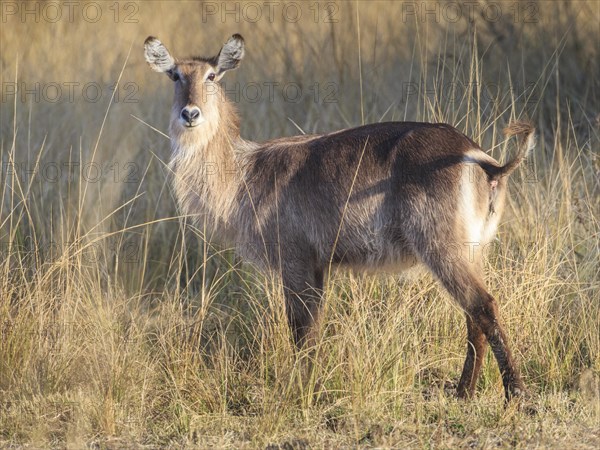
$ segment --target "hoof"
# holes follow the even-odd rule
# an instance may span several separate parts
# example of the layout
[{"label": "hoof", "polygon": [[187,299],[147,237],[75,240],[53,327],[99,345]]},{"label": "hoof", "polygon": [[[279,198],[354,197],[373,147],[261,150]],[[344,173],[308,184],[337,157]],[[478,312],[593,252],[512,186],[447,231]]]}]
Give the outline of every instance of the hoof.
[{"label": "hoof", "polygon": [[538,414],[538,411],[529,392],[522,386],[511,389],[510,394],[507,393],[505,404],[505,407],[513,406],[530,416],[534,416]]}]

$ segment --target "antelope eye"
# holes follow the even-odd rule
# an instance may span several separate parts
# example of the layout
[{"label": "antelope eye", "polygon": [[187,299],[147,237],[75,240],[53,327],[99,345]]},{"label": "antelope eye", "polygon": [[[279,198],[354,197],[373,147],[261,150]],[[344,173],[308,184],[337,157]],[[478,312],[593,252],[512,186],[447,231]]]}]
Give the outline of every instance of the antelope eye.
[{"label": "antelope eye", "polygon": [[173,70],[174,71],[170,71],[171,79],[176,82],[180,80],[180,77],[178,73],[177,72]]},{"label": "antelope eye", "polygon": [[216,74],[214,73],[210,73],[207,77],[208,80],[210,81],[214,81],[216,77]]}]

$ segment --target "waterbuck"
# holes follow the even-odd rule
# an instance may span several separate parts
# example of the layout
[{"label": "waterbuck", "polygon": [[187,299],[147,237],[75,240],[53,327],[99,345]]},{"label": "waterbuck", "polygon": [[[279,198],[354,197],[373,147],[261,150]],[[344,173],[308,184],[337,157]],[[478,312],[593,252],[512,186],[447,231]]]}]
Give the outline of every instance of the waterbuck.
[{"label": "waterbuck", "polygon": [[286,312],[295,343],[301,348],[309,337],[322,302],[324,274],[331,265],[371,271],[376,270],[399,271],[420,262],[426,266],[465,311],[468,335],[467,355],[457,391],[460,398],[473,395],[488,341],[499,364],[507,399],[523,394],[524,388],[499,320],[497,303],[485,288],[482,271],[483,248],[493,237],[504,206],[508,177],[535,144],[534,127],[519,121],[508,126],[506,134],[520,136],[517,157],[503,166],[482,151],[477,144],[450,125],[436,123],[392,122],[372,124],[321,135],[303,135],[257,143],[241,138],[238,115],[218,83],[226,71],[237,68],[245,53],[243,37],[235,33],[215,56],[176,60],[155,36],[145,40],[145,59],[154,71],[166,73],[176,86],[170,122],[174,190],[183,214],[191,216],[212,233],[210,238],[235,247],[239,254],[259,267],[280,274],[284,289]]}]

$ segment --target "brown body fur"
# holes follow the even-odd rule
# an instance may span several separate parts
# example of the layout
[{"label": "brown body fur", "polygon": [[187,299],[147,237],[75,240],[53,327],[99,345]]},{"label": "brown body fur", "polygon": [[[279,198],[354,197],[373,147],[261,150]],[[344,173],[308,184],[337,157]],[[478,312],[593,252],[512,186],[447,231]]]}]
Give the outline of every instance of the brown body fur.
[{"label": "brown body fur", "polygon": [[[224,71],[236,67],[243,56],[243,40],[236,34],[227,42],[218,56],[175,62],[156,38],[146,40],[146,59],[155,70],[168,73],[177,83],[170,130],[173,150],[174,188],[183,213],[192,216],[210,232],[209,238],[236,247],[241,256],[264,269],[279,272],[284,285],[288,318],[296,344],[303,345],[320,310],[325,272],[331,264],[362,270],[401,270],[419,263],[425,264],[467,313],[468,351],[457,392],[463,397],[472,395],[488,340],[499,364],[507,398],[521,394],[524,388],[511,356],[504,331],[498,321],[497,304],[484,287],[481,265],[484,247],[492,238],[504,206],[507,175],[516,168],[533,144],[533,127],[519,122],[510,126],[506,133],[523,135],[516,159],[503,166],[482,151],[477,144],[449,125],[407,122],[378,123],[322,135],[282,138],[259,144],[241,139],[236,111],[216,83]],[[198,108],[198,123],[188,117]]]}]

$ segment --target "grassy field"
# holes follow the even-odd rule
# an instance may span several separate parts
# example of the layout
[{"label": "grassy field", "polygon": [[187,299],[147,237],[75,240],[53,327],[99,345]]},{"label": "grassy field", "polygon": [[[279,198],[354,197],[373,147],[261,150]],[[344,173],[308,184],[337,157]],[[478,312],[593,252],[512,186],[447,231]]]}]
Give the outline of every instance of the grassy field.
[{"label": "grassy field", "polygon": [[[517,2],[300,2],[268,4],[261,2],[97,2],[1,2],[0,38],[1,83],[0,158],[0,448],[255,448],[282,449],[336,448],[599,448],[600,444],[600,7],[595,1]],[[179,216],[170,188],[168,127],[172,82],[150,70],[143,59],[143,40],[149,35],[158,36],[175,55],[212,55],[236,31],[245,36],[247,55],[240,68],[224,78],[230,97],[238,101],[243,137],[258,141],[305,132],[325,132],[371,122],[394,120],[446,121],[469,135],[494,157],[504,161],[515,148],[500,133],[510,120],[529,117],[539,130],[538,146],[529,161],[511,177],[508,207],[486,262],[487,282],[498,302],[510,341],[531,396],[528,407],[504,406],[501,378],[489,351],[475,399],[461,402],[453,396],[465,353],[466,329],[461,311],[427,274],[365,276],[334,271],[328,279],[324,319],[312,371],[305,371],[309,351],[294,356],[279,286],[243,264],[227,249],[213,247]]]}]

